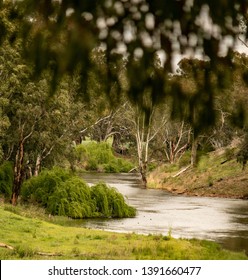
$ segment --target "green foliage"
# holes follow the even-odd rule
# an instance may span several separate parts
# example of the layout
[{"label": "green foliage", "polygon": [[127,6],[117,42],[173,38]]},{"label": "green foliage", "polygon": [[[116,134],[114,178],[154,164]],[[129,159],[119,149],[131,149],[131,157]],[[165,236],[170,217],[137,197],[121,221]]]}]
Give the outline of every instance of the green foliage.
[{"label": "green foliage", "polygon": [[235,149],[231,148],[226,148],[225,151],[225,156],[226,160],[232,160],[230,159],[234,158],[235,154]]},{"label": "green foliage", "polygon": [[17,246],[14,250],[14,254],[18,256],[17,257],[22,259],[23,258],[31,258],[35,256],[37,252],[33,249],[26,245],[21,245]]},{"label": "green foliage", "polygon": [[104,165],[104,171],[108,173],[117,173],[124,172],[122,173],[129,172],[133,167],[133,166],[129,161],[119,158],[113,158],[110,162]]},{"label": "green foliage", "polygon": [[86,170],[94,171],[98,170],[102,170],[109,173],[127,172],[133,168],[133,165],[128,161],[120,158],[116,158],[113,153],[113,150],[108,142],[102,142],[98,143],[94,141],[87,140],[82,142],[82,144],[75,146],[75,150],[78,161],[82,162]]},{"label": "green foliage", "polygon": [[92,196],[92,197],[96,204],[97,211],[101,213],[102,213],[102,215],[106,217],[110,217],[111,215],[111,211],[109,203],[109,198],[110,198],[109,194],[110,190],[108,190],[105,184],[97,184],[91,188]]},{"label": "green foliage", "polygon": [[237,155],[237,162],[241,163],[243,167],[243,171],[245,169],[248,159],[248,133],[246,133],[245,138],[243,141],[242,145],[241,146],[240,150]]},{"label": "green foliage", "polygon": [[67,171],[63,169],[58,168],[54,168],[51,170],[45,170],[41,172],[39,176],[36,176],[31,178],[23,183],[22,188],[22,199],[25,201],[34,201],[40,203],[42,206],[47,207],[48,205],[48,200],[51,195],[55,192],[56,188],[60,186],[63,182],[67,181],[71,176],[71,174]]},{"label": "green foliage", "polygon": [[91,190],[92,197],[93,199],[96,203],[97,211],[101,213],[102,216],[107,217],[111,217],[115,218],[131,217],[135,216],[136,212],[134,208],[127,205],[125,202],[123,195],[118,192],[115,188],[111,188],[109,187],[104,183],[98,183],[98,184],[92,187]]},{"label": "green foliage", "polygon": [[190,164],[191,160],[191,151],[186,151],[182,156],[179,161],[179,167],[181,168],[186,166]]},{"label": "green foliage", "polygon": [[155,170],[158,165],[156,162],[152,162],[148,164],[148,168],[149,172]]},{"label": "green foliage", "polygon": [[97,164],[104,164],[108,163],[113,156],[112,150],[109,144],[105,142],[98,143],[94,141],[83,141],[81,145],[76,146],[76,151],[78,155],[80,160],[85,161],[89,161],[87,160],[91,159],[95,160]]},{"label": "green foliage", "polygon": [[48,198],[48,202],[47,207],[48,212],[54,215],[67,216],[74,218],[83,218],[87,217],[88,218],[94,216],[95,205],[91,199],[89,186],[81,179],[79,177],[73,176],[56,187],[52,195]]},{"label": "green foliage", "polygon": [[47,212],[53,215],[66,216],[73,218],[111,217],[114,218],[133,217],[135,214],[135,209],[126,204],[123,196],[116,189],[108,187],[106,184],[102,183],[92,187],[90,187],[80,178],[65,170],[59,168],[55,168],[51,170],[41,172],[39,176],[33,177],[25,182],[22,187],[22,197],[24,201],[31,201],[39,203],[46,208]]},{"label": "green foliage", "polygon": [[13,166],[11,162],[7,162],[6,160],[0,167],[0,194],[3,194],[6,199],[9,199],[11,196],[13,183],[14,177],[13,170]]},{"label": "green foliage", "polygon": [[210,174],[208,177],[208,185],[209,187],[213,186],[214,182],[213,178]]}]

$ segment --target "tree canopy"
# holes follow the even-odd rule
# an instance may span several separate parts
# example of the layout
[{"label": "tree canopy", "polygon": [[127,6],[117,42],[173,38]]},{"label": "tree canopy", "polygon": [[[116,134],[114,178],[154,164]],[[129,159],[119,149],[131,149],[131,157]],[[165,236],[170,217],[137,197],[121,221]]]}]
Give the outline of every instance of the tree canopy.
[{"label": "tree canopy", "polygon": [[[173,86],[168,83],[176,54],[186,54],[199,55],[210,62],[205,69],[204,79],[199,88],[205,97],[198,102],[192,102],[197,106],[203,101],[201,110],[191,110],[192,113],[197,111],[200,119],[207,119],[210,126],[214,121],[213,99],[215,90],[227,86],[232,74],[232,50],[240,36],[245,42],[248,31],[246,27],[247,19],[248,0],[220,1],[216,9],[216,1],[170,0],[165,1],[155,0],[121,0],[117,1],[109,0],[86,0],[82,1],[70,0],[62,0],[58,1],[48,0],[37,1],[33,0],[15,1],[7,18],[22,22],[18,31],[8,35],[11,42],[21,34],[26,55],[35,63],[35,73],[39,74],[45,69],[49,68],[53,74],[52,84],[54,89],[62,74],[78,72],[81,77],[81,96],[88,96],[87,86],[90,72],[92,68],[98,70],[98,66],[90,58],[93,50],[100,47],[106,50],[107,68],[103,75],[107,85],[107,94],[114,93],[109,89],[115,84],[114,96],[118,98],[121,91],[121,87],[116,66],[119,53],[127,58],[126,67],[128,86],[127,93],[131,101],[138,105],[149,115],[154,104],[169,96],[176,100],[184,98],[181,88],[175,79]],[[5,37],[8,27],[8,23],[1,21],[1,38]],[[161,68],[153,66],[158,53],[164,62]],[[216,76],[217,82],[213,82],[210,72]],[[7,1],[3,1],[1,5],[6,5]],[[100,78],[103,72],[98,71]],[[151,102],[146,102],[148,96]],[[196,119],[192,115],[190,119]]]}]

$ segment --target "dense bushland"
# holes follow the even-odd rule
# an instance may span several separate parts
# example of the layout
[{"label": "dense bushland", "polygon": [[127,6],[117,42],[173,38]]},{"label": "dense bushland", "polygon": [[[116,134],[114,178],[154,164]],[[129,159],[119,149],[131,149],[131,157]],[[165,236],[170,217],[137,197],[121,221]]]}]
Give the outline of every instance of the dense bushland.
[{"label": "dense bushland", "polygon": [[5,199],[10,199],[12,191],[13,181],[14,180],[13,167],[11,162],[6,161],[1,165],[0,166],[0,195],[3,195]]},{"label": "dense bushland", "polygon": [[135,166],[127,160],[120,158],[115,157],[112,148],[108,142],[100,142],[100,143],[93,141],[83,141],[80,145],[75,146],[75,151],[78,162],[82,164],[85,169],[91,171],[101,171],[111,173],[128,172]]},{"label": "dense bushland", "polygon": [[65,170],[60,168],[54,168],[51,170],[46,170],[41,172],[39,176],[31,178],[23,183],[22,190],[22,198],[24,201],[35,202],[46,208],[47,212],[53,215],[67,216],[73,218],[111,217],[116,218],[131,217],[135,216],[135,209],[132,207],[126,204],[123,196],[114,188],[109,187],[103,183],[98,183],[97,185],[90,187],[80,178]]}]

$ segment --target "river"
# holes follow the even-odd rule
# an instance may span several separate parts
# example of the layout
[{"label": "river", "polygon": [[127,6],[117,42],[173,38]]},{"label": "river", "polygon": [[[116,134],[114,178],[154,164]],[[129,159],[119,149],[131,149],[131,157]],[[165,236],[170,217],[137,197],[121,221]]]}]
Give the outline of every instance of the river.
[{"label": "river", "polygon": [[159,234],[168,235],[169,232],[174,238],[192,238],[212,240],[218,242],[225,248],[238,251],[245,251],[248,255],[248,201],[235,199],[199,197],[192,197],[180,195],[174,195],[163,190],[146,189],[142,188],[139,178],[136,174],[97,174],[99,173],[89,174],[87,173],[82,176],[87,183],[94,184],[100,181],[105,181],[108,185],[116,187],[126,198],[127,202],[138,210],[136,218],[120,219],[91,219],[83,221],[83,226],[86,227],[106,230],[120,232],[132,232],[146,234]]}]

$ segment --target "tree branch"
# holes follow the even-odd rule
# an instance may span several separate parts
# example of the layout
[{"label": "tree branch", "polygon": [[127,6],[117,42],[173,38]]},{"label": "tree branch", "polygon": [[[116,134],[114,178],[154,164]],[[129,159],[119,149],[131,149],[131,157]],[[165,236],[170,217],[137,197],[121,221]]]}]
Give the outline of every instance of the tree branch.
[{"label": "tree branch", "polygon": [[243,40],[239,37],[238,36],[238,40],[242,43],[244,44],[244,46],[248,48],[248,44]]}]

